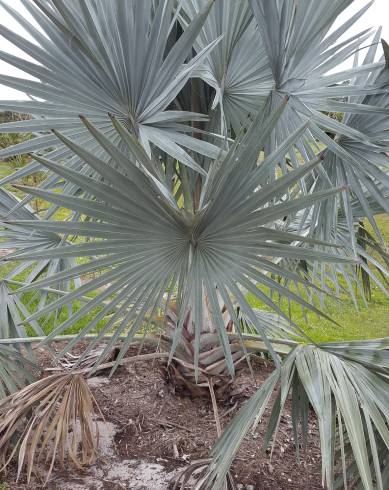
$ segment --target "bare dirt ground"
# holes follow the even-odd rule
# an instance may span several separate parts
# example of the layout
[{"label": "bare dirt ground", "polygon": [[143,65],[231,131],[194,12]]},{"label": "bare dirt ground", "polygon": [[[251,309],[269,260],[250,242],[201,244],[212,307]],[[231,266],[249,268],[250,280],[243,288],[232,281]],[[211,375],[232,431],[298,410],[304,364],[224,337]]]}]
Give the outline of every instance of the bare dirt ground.
[{"label": "bare dirt ground", "polygon": [[[122,489],[155,490],[170,489],[172,479],[191,462],[208,456],[210,450],[216,439],[216,429],[211,402],[207,399],[191,399],[186,393],[177,393],[172,385],[167,383],[161,367],[162,361],[152,363],[143,361],[118,369],[111,379],[107,378],[107,372],[88,380],[89,384],[105,419],[99,421],[101,454],[94,466],[83,472],[71,467],[55,470],[50,481],[45,488],[56,490],[118,490]],[[256,490],[290,490],[294,489],[315,490],[321,488],[320,452],[318,442],[318,435],[314,415],[310,416],[308,442],[299,465],[296,460],[289,409],[282,417],[277,439],[272,457],[262,450],[262,443],[269,414],[267,410],[257,430],[249,433],[241,447],[232,467],[232,474],[239,489]],[[266,378],[272,369],[271,363],[258,359],[254,364],[255,383],[246,368],[242,369],[236,378],[228,395],[219,404],[219,412],[223,428],[246,400]],[[12,466],[0,479],[11,489],[25,490],[43,488],[44,470],[27,485],[23,477],[15,484],[16,467]],[[48,360],[45,355],[40,360],[47,366]]]}]

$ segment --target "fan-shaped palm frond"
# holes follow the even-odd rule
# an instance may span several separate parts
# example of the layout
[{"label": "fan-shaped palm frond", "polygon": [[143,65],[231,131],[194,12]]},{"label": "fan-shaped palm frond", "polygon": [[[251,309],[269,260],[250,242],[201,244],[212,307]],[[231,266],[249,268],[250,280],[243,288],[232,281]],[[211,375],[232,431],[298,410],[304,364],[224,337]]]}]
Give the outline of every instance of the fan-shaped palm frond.
[{"label": "fan-shaped palm frond", "polygon": [[[263,0],[250,0],[269,62],[274,83],[272,91],[273,103],[278,105],[280,97],[290,95],[291,102],[274,135],[274,141],[285,138],[302,118],[309,117],[314,123],[313,127],[320,127],[325,131],[334,132],[357,139],[364,135],[344,124],[339,123],[320,111],[336,111],[348,113],[373,113],[387,112],[385,108],[367,105],[361,106],[354,102],[346,101],[349,95],[355,98],[382,91],[382,84],[375,80],[358,85],[358,76],[376,73],[382,68],[383,63],[373,63],[374,57],[368,64],[329,74],[334,69],[355,53],[370,34],[368,29],[343,41],[338,40],[368,8],[368,4],[334,31],[330,32],[331,27],[342,11],[351,4],[352,0],[338,0],[331,2],[316,0],[312,1],[304,0],[298,3],[285,0],[275,3],[270,3]],[[303,142],[302,158],[306,158],[309,147]]]},{"label": "fan-shaped palm frond", "polygon": [[[293,430],[296,448],[299,453],[302,438],[306,440],[309,407],[312,406],[318,418],[322,455],[323,483],[332,489],[348,483],[364,489],[385,488],[389,485],[389,475],[386,470],[389,456],[389,414],[388,407],[389,339],[378,339],[373,341],[321,344],[317,346],[301,345],[295,347],[285,359],[280,370],[275,370],[237,415],[226,429],[212,451],[213,459],[208,468],[206,474],[196,488],[221,489],[228,470],[240,445],[250,428],[258,424],[274,390],[278,390],[264,442],[266,448],[274,437],[274,444],[281,415],[288,397],[291,392]],[[334,484],[336,474],[340,477],[338,484]]]},{"label": "fan-shaped palm frond", "polygon": [[[373,63],[380,36],[379,30],[374,37],[362,64],[356,64],[350,69],[334,72],[337,66],[362,48],[364,42],[370,34],[364,31],[347,39],[339,41],[353,23],[362,16],[370,4],[368,4],[334,31],[329,30],[338,16],[351,2],[339,0],[332,2],[312,1],[292,2],[284,1],[275,3],[262,0],[250,0],[271,68],[274,85],[271,93],[273,109],[286,94],[290,97],[290,103],[269,141],[269,152],[278,141],[284,140],[306,117],[311,120],[310,130],[297,142],[295,150],[290,153],[290,165],[294,167],[313,158],[313,153],[318,151],[318,143],[325,145],[323,166],[318,173],[321,184],[315,182],[316,190],[333,186],[348,186],[364,208],[366,215],[375,227],[374,215],[367,203],[364,193],[368,192],[372,200],[387,210],[385,193],[388,189],[388,159],[386,153],[386,123],[388,110],[387,79],[387,70],[383,62]],[[323,207],[317,215],[324,229],[316,228],[317,237],[326,240],[322,233],[330,235],[330,228],[336,229],[337,208],[342,205],[347,215],[351,244],[356,242],[349,194],[345,192],[338,205],[318,205]],[[325,113],[336,111],[344,114],[343,121],[336,121]]]},{"label": "fan-shaped palm frond", "polygon": [[[194,71],[193,76],[198,76],[215,90],[213,100],[209,110],[217,108],[218,112],[216,119],[219,123],[218,133],[225,134],[232,127],[236,134],[245,122],[249,113],[256,114],[264,104],[273,84],[266,54],[248,2],[216,0],[197,38],[194,46],[197,52],[201,52],[206,46],[222,36],[220,41],[204,60],[201,66]],[[184,0],[179,21],[187,28],[189,22],[195,18],[204,6],[204,0]]]},{"label": "fan-shaped palm frond", "polygon": [[[229,373],[235,372],[224,323],[218,311],[217,290],[239,332],[241,327],[232,306],[234,301],[266,340],[265,329],[252,310],[242,291],[248,291],[285,318],[284,313],[259,285],[275,290],[309,308],[313,308],[298,294],[282,286],[265,273],[278,271],[283,277],[290,277],[303,287],[310,287],[309,283],[297,275],[277,267],[271,257],[296,257],[324,261],[350,261],[346,256],[329,251],[312,249],[315,240],[279,231],[270,226],[274,220],[311,206],[314,202],[334,196],[336,189],[283,202],[282,198],[289,187],[318,164],[318,160],[293,171],[269,185],[261,186],[261,177],[279,156],[287,152],[290,145],[306,128],[301,128],[260,165],[256,166],[256,155],[277,120],[278,113],[268,122],[259,117],[223,159],[214,162],[202,190],[198,210],[194,214],[180,207],[169,190],[153,173],[154,164],[131,135],[113,118],[113,124],[129,150],[124,154],[86,119],[83,123],[116,163],[116,170],[60,133],[56,133],[60,140],[105,179],[104,184],[46,158],[37,157],[42,164],[58,175],[83,189],[84,196],[76,197],[36,188],[23,189],[30,194],[72,210],[81,217],[75,222],[12,220],[9,224],[26,227],[39,232],[40,228],[63,234],[73,232],[89,240],[68,245],[64,243],[55,249],[12,253],[12,259],[27,261],[60,257],[94,257],[89,262],[23,287],[19,291],[26,291],[95,271],[102,271],[99,276],[33,314],[29,319],[36,319],[63,304],[92,291],[99,293],[47,337],[49,341],[101,302],[107,300],[103,309],[79,334],[79,339],[91,330],[115,307],[115,312],[100,331],[100,335],[114,328],[115,332],[107,350],[122,331],[129,331],[117,361],[122,358],[135,333],[175,296],[178,303],[178,320],[172,351],[177,347],[185,319],[189,311],[195,326],[195,363],[197,367],[205,296],[211,308],[213,321],[226,357]],[[305,249],[291,245],[297,238],[306,244]],[[242,179],[241,165],[248,169]],[[91,220],[85,221],[83,215],[91,216]],[[270,343],[268,349],[274,353]]]},{"label": "fan-shaped palm frond", "polygon": [[[83,146],[93,148],[94,141],[77,118],[81,112],[109,138],[118,138],[111,125],[107,114],[111,113],[138,137],[149,153],[153,144],[190,167],[201,169],[181,145],[199,150],[196,140],[185,134],[188,130],[187,121],[204,119],[203,115],[174,110],[173,100],[217,40],[209,45],[186,64],[185,61],[191,53],[192,46],[212,4],[212,0],[208,2],[176,41],[170,37],[176,14],[173,0],[155,3],[151,0],[122,2],[116,0],[108,4],[94,0],[90,2],[34,1],[23,0],[23,4],[40,27],[35,27],[9,5],[2,2],[3,6],[31,36],[34,42],[29,41],[1,25],[0,34],[32,58],[33,62],[1,51],[0,58],[35,78],[32,80],[0,75],[0,83],[25,92],[35,98],[29,102],[5,101],[0,104],[1,109],[35,115],[34,119],[1,125],[1,132],[25,132],[44,133],[32,141],[3,150],[1,156],[58,148],[51,152],[54,158],[67,156],[70,152],[61,145],[55,135],[43,134],[52,128],[60,130]],[[209,145],[203,149],[214,154],[218,150]],[[29,168],[30,172],[38,167],[35,161]]]}]

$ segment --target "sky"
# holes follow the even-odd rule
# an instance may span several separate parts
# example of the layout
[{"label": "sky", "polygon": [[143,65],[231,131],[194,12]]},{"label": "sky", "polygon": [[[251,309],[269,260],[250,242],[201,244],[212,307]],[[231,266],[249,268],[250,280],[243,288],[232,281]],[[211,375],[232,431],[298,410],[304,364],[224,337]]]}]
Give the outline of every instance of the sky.
[{"label": "sky", "polygon": [[[360,20],[349,29],[350,36],[359,32],[367,28],[382,26],[382,37],[389,41],[389,0],[376,0],[373,4]],[[28,38],[29,37],[16,21],[0,6],[0,23],[17,33]],[[334,27],[335,27],[343,22],[362,7],[368,3],[366,0],[354,0],[352,4],[346,9],[338,19]],[[26,95],[0,84],[0,100],[16,100],[27,99]],[[28,78],[27,76],[15,68],[0,60],[0,74]],[[26,55],[0,36],[0,50],[29,59]],[[19,0],[4,0],[6,4],[12,7],[29,20],[32,20],[28,13],[21,4]],[[348,66],[341,66],[342,70]]]}]

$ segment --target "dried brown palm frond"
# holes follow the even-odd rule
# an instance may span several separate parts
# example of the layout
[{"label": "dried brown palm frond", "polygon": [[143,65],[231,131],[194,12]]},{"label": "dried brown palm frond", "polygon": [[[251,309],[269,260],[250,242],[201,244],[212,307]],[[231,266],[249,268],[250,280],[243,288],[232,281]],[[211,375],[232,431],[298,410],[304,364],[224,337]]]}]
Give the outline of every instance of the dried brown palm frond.
[{"label": "dried brown palm frond", "polygon": [[63,468],[66,461],[72,462],[79,470],[95,461],[98,449],[98,429],[95,417],[96,402],[86,382],[80,373],[56,374],[42,379],[26,387],[5,399],[0,405],[0,458],[5,469],[13,459],[18,461],[17,480],[25,467],[28,482],[40,463],[47,464],[45,484],[49,479],[56,461]]}]

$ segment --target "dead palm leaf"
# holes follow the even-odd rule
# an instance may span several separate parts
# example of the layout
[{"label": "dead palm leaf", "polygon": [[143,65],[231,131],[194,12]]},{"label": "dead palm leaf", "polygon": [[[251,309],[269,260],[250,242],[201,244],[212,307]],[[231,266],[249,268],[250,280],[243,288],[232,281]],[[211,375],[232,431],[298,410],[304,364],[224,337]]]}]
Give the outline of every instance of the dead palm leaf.
[{"label": "dead palm leaf", "polygon": [[45,485],[49,479],[56,461],[63,467],[66,460],[74,464],[79,470],[95,461],[98,449],[98,429],[95,414],[96,402],[86,382],[80,373],[69,374],[56,374],[42,379],[26,387],[5,399],[0,405],[0,456],[4,469],[15,458],[18,462],[17,480],[25,467],[28,482],[30,482],[31,474],[36,471],[39,463],[43,462],[49,464],[46,475]]}]

